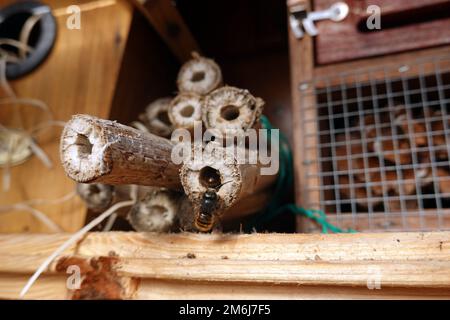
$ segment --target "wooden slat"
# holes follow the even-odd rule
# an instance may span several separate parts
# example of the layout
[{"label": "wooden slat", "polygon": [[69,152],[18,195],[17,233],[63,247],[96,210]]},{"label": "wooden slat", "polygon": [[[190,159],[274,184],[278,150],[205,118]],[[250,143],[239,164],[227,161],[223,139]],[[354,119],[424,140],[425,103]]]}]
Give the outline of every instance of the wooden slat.
[{"label": "wooden slat", "polygon": [[379,272],[383,287],[413,287],[450,288],[450,262],[444,261],[410,261],[401,263],[388,261],[380,262],[332,262],[310,261],[306,262],[290,261],[256,261],[206,260],[188,259],[184,260],[158,259],[147,260],[143,259],[124,259],[119,263],[117,271],[120,276],[187,281],[216,281],[275,284],[276,283],[298,285],[347,286],[366,286],[373,270]]},{"label": "wooden slat", "polygon": [[[162,234],[123,232],[112,233],[90,233],[75,250],[78,255],[88,257],[107,256],[113,253],[123,258],[156,259],[184,259],[188,253],[194,253],[198,259],[221,260],[225,258],[239,260],[269,260],[308,261],[316,259],[317,254],[322,261],[366,261],[372,259],[379,261],[400,261],[433,259],[438,260],[450,261],[450,244],[447,240],[450,232],[410,233],[339,234],[245,234],[239,235],[225,234],[209,235],[185,233],[179,234]],[[71,235],[65,234],[20,234],[16,235],[0,235],[0,267],[3,272],[9,269],[4,267],[6,259],[10,265],[13,257],[29,257],[28,266],[25,271],[32,269],[67,239]],[[74,254],[75,247],[66,251],[65,255]],[[22,259],[16,258],[18,264]],[[18,265],[17,270],[22,270]]]},{"label": "wooden slat", "polygon": [[133,3],[146,18],[155,29],[170,49],[172,53],[180,62],[184,62],[190,59],[193,51],[201,52],[197,43],[176,7],[174,1],[166,0],[158,0],[146,1],[132,0]]},{"label": "wooden slat", "polygon": [[[112,267],[108,272],[121,283],[135,283],[127,287],[127,297],[149,297],[148,287],[138,285],[146,281],[161,284],[161,292],[153,291],[152,296],[168,296],[167,290],[175,290],[183,284],[192,283],[199,287],[210,286],[223,293],[220,297],[225,297],[231,288],[251,287],[255,296],[259,288],[268,292],[273,288],[274,296],[289,294],[300,298],[297,285],[335,288],[336,292],[348,286],[366,288],[368,281],[379,274],[381,288],[410,288],[417,296],[421,290],[432,290],[440,288],[443,296],[450,297],[450,232],[318,235],[296,234],[255,234],[247,235],[215,234],[211,235],[197,234],[163,234],[114,232],[110,233],[91,233],[82,242],[66,251],[64,255],[73,259],[61,258],[54,262],[46,274],[61,274],[69,264],[77,264],[84,271],[88,260],[104,258]],[[10,275],[30,275],[47,256],[70,235],[37,235],[0,235],[0,288],[12,288],[11,280],[4,280]],[[365,289],[368,296],[374,291]],[[270,286],[258,287],[260,283]],[[137,282],[126,282],[135,278]],[[39,286],[40,280],[35,284]]]},{"label": "wooden slat", "polygon": [[[45,275],[32,287],[27,295],[27,299],[68,299],[68,294],[66,284],[67,277],[64,275]],[[0,297],[3,299],[17,299],[21,289],[26,283],[30,275],[20,274],[0,274]]]},{"label": "wooden slat", "polygon": [[[172,299],[180,300],[189,299],[199,299],[204,300],[219,299],[223,300],[228,299],[250,300],[261,299],[267,300],[278,299],[448,299],[450,290],[445,288],[424,288],[420,290],[413,290],[409,288],[391,288],[387,287],[380,290],[370,290],[365,287],[337,286],[310,286],[306,285],[296,286],[282,284],[274,285],[247,283],[243,285],[239,283],[225,282],[179,281],[152,279],[141,279],[139,288],[130,298],[143,300]],[[68,295],[65,285],[66,275],[43,275],[37,283],[31,289],[27,295],[27,299],[67,299]],[[28,279],[28,275],[12,274],[0,274],[0,296],[5,299],[16,299],[22,287]]]},{"label": "wooden slat", "polygon": [[208,283],[197,281],[188,281],[184,282],[153,279],[146,279],[141,281],[139,289],[134,298],[139,299],[200,299],[204,300],[219,299],[224,300],[228,299],[251,300],[262,299],[266,300],[279,299],[448,299],[450,294],[450,290],[442,288],[436,289],[432,289],[424,288],[416,291],[409,288],[383,288],[380,290],[370,290],[365,287],[335,286],[311,286],[305,285],[297,286],[279,284],[275,285],[246,283],[245,285],[237,283],[224,282]]},{"label": "wooden slat", "polygon": [[[300,84],[308,84],[312,82],[314,78],[314,65],[313,40],[309,35],[305,35],[302,39],[296,39],[289,27],[289,39],[291,70],[292,111],[294,132],[293,137],[293,145],[295,176],[295,187],[296,201],[298,205],[303,206],[320,203],[320,195],[319,191],[320,181],[318,177],[319,169],[317,163],[317,155],[314,151],[307,154],[303,150],[305,143],[305,139],[303,135],[305,132],[314,137],[316,137],[317,129],[317,122],[307,122],[306,128],[302,120],[306,118],[313,119],[317,117],[317,110],[314,108],[315,104],[315,98],[310,91],[313,88],[308,88],[301,93],[300,88]],[[304,5],[308,8],[312,8],[309,0],[287,0],[288,12],[290,7],[300,5]],[[297,218],[298,226],[297,230],[300,231],[310,228],[310,222],[302,217]],[[318,144],[317,138],[309,138],[307,143],[310,145]],[[314,192],[306,192],[306,186],[316,187]],[[305,178],[307,173],[316,176],[306,181]]]}]

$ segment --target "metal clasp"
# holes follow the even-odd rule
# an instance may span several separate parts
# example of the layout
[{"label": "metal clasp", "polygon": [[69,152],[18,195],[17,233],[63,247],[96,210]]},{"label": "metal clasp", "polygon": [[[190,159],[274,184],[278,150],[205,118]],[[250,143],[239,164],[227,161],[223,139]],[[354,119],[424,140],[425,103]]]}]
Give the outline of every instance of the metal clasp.
[{"label": "metal clasp", "polygon": [[292,6],[290,9],[289,22],[290,26],[295,37],[299,39],[303,37],[305,32],[311,36],[315,36],[318,35],[318,31],[314,23],[315,21],[326,20],[331,20],[337,22],[341,21],[346,18],[349,12],[349,6],[344,2],[337,2],[325,10],[321,10],[317,11],[307,12],[306,7],[303,5]]}]

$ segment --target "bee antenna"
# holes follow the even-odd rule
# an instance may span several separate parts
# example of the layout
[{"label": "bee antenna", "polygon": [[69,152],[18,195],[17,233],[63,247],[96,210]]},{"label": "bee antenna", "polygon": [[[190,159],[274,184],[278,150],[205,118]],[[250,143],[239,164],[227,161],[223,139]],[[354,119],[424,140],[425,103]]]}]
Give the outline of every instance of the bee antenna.
[{"label": "bee antenna", "polygon": [[227,181],[219,185],[218,188],[220,188],[224,185],[228,183],[233,182],[233,180],[228,180],[230,181]]}]

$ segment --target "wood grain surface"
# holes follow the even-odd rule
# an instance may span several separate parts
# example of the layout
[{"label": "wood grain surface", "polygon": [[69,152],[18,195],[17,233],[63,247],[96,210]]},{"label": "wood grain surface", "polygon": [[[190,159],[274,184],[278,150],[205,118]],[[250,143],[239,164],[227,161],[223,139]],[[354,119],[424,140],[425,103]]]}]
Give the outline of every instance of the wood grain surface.
[{"label": "wood grain surface", "polygon": [[[114,232],[110,233],[91,233],[76,246],[70,248],[52,264],[31,290],[29,298],[65,298],[73,294],[63,289],[66,267],[77,264],[88,279],[99,265],[94,261],[101,262],[103,276],[112,278],[123,285],[121,298],[194,298],[205,297],[209,288],[212,298],[252,298],[256,297],[277,298],[309,298],[320,297],[335,298],[356,297],[363,298],[429,297],[450,298],[450,232],[317,235],[261,234],[166,234]],[[12,297],[21,287],[27,278],[51,252],[71,235],[66,234],[50,235],[0,235],[0,298]],[[368,284],[374,279],[380,282],[381,290],[368,290]],[[82,286],[86,290],[95,290],[87,279]],[[243,290],[241,294],[232,294]],[[106,294],[100,290],[99,295]]]},{"label": "wood grain surface", "polygon": [[[12,82],[13,87],[19,97],[39,99],[48,104],[57,120],[68,121],[73,114],[85,113],[105,118],[108,118],[132,16],[132,8],[125,1],[58,1],[45,1],[55,10],[57,25],[57,38],[54,48],[43,64],[32,73]],[[59,139],[61,128],[56,127],[47,130],[39,135],[38,143],[53,161],[54,169],[48,169],[35,157],[12,169],[11,189],[7,192],[0,192],[0,206],[35,199],[58,199],[74,190],[74,183],[68,179],[59,163]],[[58,205],[42,205],[35,207],[44,212],[66,231],[74,231],[84,224],[86,209],[79,199],[74,199]],[[29,213],[20,211],[0,213],[0,232],[48,232],[47,227],[34,218]],[[66,28],[66,6],[79,3],[81,10],[81,30],[70,30]],[[22,114],[24,120],[33,115],[24,107]],[[2,6],[13,1],[1,1]]]}]

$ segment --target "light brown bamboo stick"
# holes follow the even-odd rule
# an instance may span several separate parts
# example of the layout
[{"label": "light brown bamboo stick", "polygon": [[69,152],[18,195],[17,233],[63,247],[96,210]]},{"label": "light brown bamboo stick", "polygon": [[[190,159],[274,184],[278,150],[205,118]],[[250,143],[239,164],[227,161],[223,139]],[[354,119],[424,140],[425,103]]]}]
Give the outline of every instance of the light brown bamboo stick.
[{"label": "light brown bamboo stick", "polygon": [[85,183],[102,183],[114,185],[119,184],[132,184],[165,187],[173,189],[180,189],[179,166],[174,164],[171,160],[171,152],[174,144],[169,140],[122,125],[115,122],[86,115],[76,115],[66,125],[62,133],[60,151],[62,163],[67,175],[75,181]]}]

